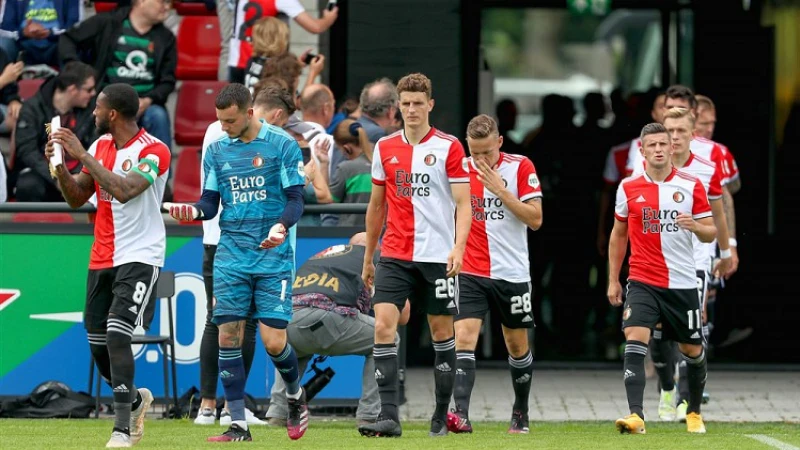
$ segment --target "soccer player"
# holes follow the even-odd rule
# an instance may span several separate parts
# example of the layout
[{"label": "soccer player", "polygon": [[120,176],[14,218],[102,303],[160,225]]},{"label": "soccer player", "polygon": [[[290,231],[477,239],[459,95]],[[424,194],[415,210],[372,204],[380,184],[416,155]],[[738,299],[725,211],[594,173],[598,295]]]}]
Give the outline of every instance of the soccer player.
[{"label": "soccer player", "polygon": [[[432,127],[429,122],[429,115],[434,106],[430,80],[423,74],[415,73],[402,77],[397,86],[404,129],[378,140],[374,149],[372,167],[373,186],[366,217],[367,240],[362,277],[367,287],[374,286],[375,336],[375,375],[381,400],[381,411],[376,423],[359,426],[359,432],[365,436],[399,437],[402,433],[398,411],[398,359],[395,335],[400,314],[407,298],[427,312],[435,354],[434,367],[436,406],[431,422],[430,436],[447,435],[446,416],[453,389],[456,361],[453,316],[457,311],[457,275],[461,268],[471,221],[469,177],[464,149],[457,139]],[[377,273],[372,258],[384,221],[387,216]]]},{"label": "soccer player", "polygon": [[527,227],[536,230],[542,225],[541,186],[533,164],[527,157],[500,152],[503,142],[494,119],[486,115],[479,115],[471,120],[467,128],[467,141],[471,155],[470,174],[472,213],[472,224],[463,266],[459,279],[459,311],[455,319],[456,353],[455,410],[448,414],[448,429],[454,433],[473,432],[469,417],[469,403],[475,380],[475,351],[483,320],[490,308],[500,317],[504,337],[509,354],[508,358],[515,398],[508,432],[514,434],[529,434],[528,404],[533,372],[533,357],[528,340],[528,331],[534,324],[531,301],[531,289],[527,240]]},{"label": "soccer player", "polygon": [[254,116],[250,92],[244,85],[233,83],[222,89],[215,100],[217,116],[227,136],[214,142],[208,147],[204,163],[204,190],[200,201],[192,205],[169,205],[171,215],[179,220],[207,220],[216,217],[221,200],[223,206],[219,222],[221,233],[214,263],[214,304],[213,321],[219,326],[219,371],[232,420],[230,428],[222,435],[208,438],[210,442],[251,441],[252,437],[246,421],[244,406],[244,390],[246,379],[242,354],[242,343],[245,321],[254,318],[259,320],[259,330],[267,351],[286,384],[289,409],[287,428],[289,437],[294,440],[302,437],[308,425],[308,411],[300,380],[296,353],[287,342],[286,327],[292,315],[291,292],[294,268],[295,246],[294,226],[302,214],[304,175],[301,153],[296,141],[281,129],[260,121]]},{"label": "soccer player", "polygon": [[694,433],[706,432],[700,411],[707,366],[701,331],[701,304],[698,298],[692,238],[694,234],[702,242],[712,242],[716,234],[711,210],[702,181],[693,176],[679,171],[671,163],[671,138],[663,124],[651,123],[641,130],[642,152],[646,162],[644,173],[624,179],[618,188],[615,212],[615,220],[609,243],[609,273],[608,298],[612,306],[622,305],[622,291],[619,274],[630,237],[631,249],[629,281],[622,324],[626,340],[624,363],[624,381],[631,414],[616,421],[616,427],[622,433],[645,434],[643,403],[645,384],[644,363],[651,331],[657,323],[662,323],[662,332],[666,338],[676,340],[688,366],[689,402],[687,418],[687,431]]},{"label": "soccer player", "polygon": [[54,144],[60,144],[65,151],[83,165],[82,171],[73,176],[60,164],[55,171],[61,192],[70,206],[76,208],[84,204],[96,193],[97,199],[97,214],[95,226],[95,238],[90,258],[84,319],[91,351],[101,376],[109,383],[113,391],[115,416],[113,430],[106,448],[126,448],[138,443],[143,438],[145,414],[154,397],[147,388],[136,389],[134,385],[135,364],[131,348],[131,337],[137,325],[147,329],[153,317],[155,304],[155,286],[165,257],[166,235],[160,208],[168,176],[171,156],[166,145],[138,127],[136,118],[139,107],[139,97],[135,90],[128,84],[112,84],[105,87],[98,97],[94,111],[96,126],[101,136],[85,151],[76,135],[66,127],[52,133],[45,150],[48,158],[54,154]]},{"label": "soccer player", "polygon": [[[665,114],[664,125],[670,134],[673,152],[672,163],[674,167],[701,180],[706,191],[711,206],[718,239],[722,248],[720,262],[712,269],[711,250],[712,244],[705,244],[693,237],[693,244],[696,269],[698,294],[701,305],[705,302],[708,280],[712,272],[715,274],[726,273],[732,263],[731,252],[728,243],[727,223],[722,202],[722,182],[723,174],[718,165],[695,154],[689,149],[694,130],[694,117],[688,109],[680,108],[671,108]],[[661,395],[658,412],[660,419],[668,421],[677,419],[685,420],[688,404],[688,383],[685,372],[678,387],[681,391],[678,397],[674,381],[675,361],[671,341],[662,338],[662,332],[658,324],[653,333],[653,343],[650,348],[660,381]],[[634,175],[642,174],[645,164],[641,164],[634,168]],[[703,335],[707,338],[704,327]]]},{"label": "soccer player", "polygon": [[[216,416],[216,392],[218,380],[219,333],[217,325],[213,323],[213,277],[214,257],[220,237],[219,213],[213,219],[203,221],[204,238],[203,276],[206,290],[207,306],[207,316],[200,349],[200,367],[201,404],[194,423],[200,425],[214,425]],[[253,107],[254,116],[272,125],[283,127],[295,110],[292,94],[287,90],[271,83],[262,83],[260,90],[256,91]],[[242,349],[246,377],[249,373],[254,355],[257,320],[248,320],[245,324],[245,331]],[[208,126],[204,139],[202,157],[204,161],[209,145],[227,136],[219,120]],[[267,423],[257,418],[249,409],[245,408],[246,420],[249,425],[264,425]],[[227,407],[220,413],[220,426],[231,426],[231,417]],[[205,181],[201,172],[201,185]]]},{"label": "soccer player", "polygon": [[[697,102],[696,115],[697,119],[696,124],[696,136],[705,140],[712,141],[717,120],[715,104],[709,97],[697,94],[695,98]],[[721,147],[725,156],[725,169],[727,173],[726,186],[731,194],[736,194],[741,188],[741,181],[738,166],[733,155],[727,147],[720,143],[715,143]]]}]

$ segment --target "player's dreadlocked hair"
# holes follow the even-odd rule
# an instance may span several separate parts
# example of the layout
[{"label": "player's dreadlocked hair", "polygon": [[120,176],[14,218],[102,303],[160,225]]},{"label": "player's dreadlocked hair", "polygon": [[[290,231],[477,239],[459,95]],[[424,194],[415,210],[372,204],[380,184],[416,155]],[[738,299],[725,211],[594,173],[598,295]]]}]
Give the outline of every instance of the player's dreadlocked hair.
[{"label": "player's dreadlocked hair", "polygon": [[216,109],[221,110],[227,109],[235,105],[241,111],[246,110],[252,106],[252,100],[250,90],[242,84],[236,83],[231,83],[226,86],[220,91],[215,100],[215,105]]}]

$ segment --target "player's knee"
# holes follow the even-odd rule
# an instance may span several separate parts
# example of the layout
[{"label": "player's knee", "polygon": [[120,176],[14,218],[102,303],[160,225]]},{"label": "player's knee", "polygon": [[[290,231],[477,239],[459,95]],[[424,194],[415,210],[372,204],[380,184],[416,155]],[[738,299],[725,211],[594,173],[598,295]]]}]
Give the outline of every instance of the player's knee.
[{"label": "player's knee", "polygon": [[506,341],[507,350],[512,357],[516,358],[520,358],[528,353],[529,348],[527,340],[513,339]]},{"label": "player's knee", "polygon": [[473,319],[465,319],[454,323],[456,347],[458,349],[470,350],[475,349],[480,333],[481,324],[479,320]]},{"label": "player's knee", "polygon": [[435,316],[429,315],[428,318],[431,334],[433,341],[444,341],[453,338],[455,333],[453,323],[453,316]]},{"label": "player's knee", "polygon": [[703,345],[687,344],[679,344],[679,351],[684,355],[690,358],[697,358],[702,353],[703,349]]}]

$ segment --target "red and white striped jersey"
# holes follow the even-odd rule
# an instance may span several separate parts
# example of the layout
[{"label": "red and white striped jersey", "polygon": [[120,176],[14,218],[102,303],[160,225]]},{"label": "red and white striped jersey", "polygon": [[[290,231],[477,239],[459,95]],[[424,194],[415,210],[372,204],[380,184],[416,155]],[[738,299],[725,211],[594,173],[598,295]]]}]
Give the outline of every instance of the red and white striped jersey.
[{"label": "red and white striped jersey", "polygon": [[[160,209],[167,180],[171,159],[170,151],[166,145],[142,129],[122,148],[118,150],[111,135],[106,133],[94,142],[88,151],[105,168],[125,178],[132,169],[152,182],[151,186],[136,197],[123,204],[116,199],[96,182],[97,213],[94,232],[95,238],[91,253],[89,268],[94,270],[114,267],[133,262],[137,262],[160,267],[164,264],[166,241],[165,228]],[[159,173],[153,174],[155,166]],[[85,166],[82,171],[89,174]]]},{"label": "red and white striped jersey", "polygon": [[740,176],[738,166],[735,159],[733,155],[730,151],[727,146],[724,145],[717,142],[716,144],[720,147],[724,156],[724,169],[727,176],[723,181],[723,185],[727,184],[728,182],[737,180]]},{"label": "red and white striped jersey", "polygon": [[252,55],[252,28],[259,19],[266,17],[274,17],[281,13],[293,19],[298,15],[305,11],[299,0],[237,0],[236,5],[233,34],[230,40],[228,66],[242,69],[246,68],[249,60]]},{"label": "red and white striped jersey", "polygon": [[692,239],[693,233],[677,226],[676,219],[681,212],[691,214],[696,220],[711,216],[711,209],[702,183],[698,178],[673,168],[669,176],[662,182],[655,182],[645,173],[627,178],[621,182],[617,192],[615,215],[617,220],[627,222],[631,249],[629,279],[662,288],[679,289],[696,288],[696,278]]},{"label": "red and white striped jersey", "polygon": [[701,137],[695,136],[690,143],[690,149],[695,155],[705,159],[717,165],[722,174],[722,185],[726,184],[730,178],[730,173],[726,168],[726,157],[722,147],[718,143]]},{"label": "red and white striped jersey", "polygon": [[[722,174],[718,165],[690,152],[689,158],[679,170],[698,178],[702,182],[709,200],[721,199],[722,195]],[[695,264],[697,270],[709,270],[711,256],[715,247],[714,242],[708,243],[704,243],[699,240],[696,235],[692,235]],[[644,173],[645,164],[643,160],[641,165],[639,163],[634,171],[634,175],[638,175]]]},{"label": "red and white striped jersey", "polygon": [[603,180],[609,185],[615,185],[620,182],[623,178],[629,175],[628,163],[633,152],[637,153],[640,146],[640,141],[638,137],[634,139],[611,148],[607,157],[603,173]]},{"label": "red and white striped jersey", "polygon": [[[518,283],[530,281],[528,248],[527,243],[527,225],[515,216],[500,199],[488,190],[478,178],[478,171],[470,163],[471,204],[473,217],[461,273]],[[500,153],[500,159],[495,167],[498,171],[509,191],[523,202],[542,196],[541,186],[533,164],[528,158],[523,156]]]},{"label": "red and white striped jersey", "polygon": [[432,128],[418,145],[410,145],[402,130],[381,139],[375,144],[372,167],[372,182],[385,187],[385,197],[388,207],[387,227],[381,246],[381,256],[408,261],[446,263],[448,256],[454,245],[455,235],[455,204],[450,187],[451,183],[469,183],[468,162],[463,147],[457,138]]}]

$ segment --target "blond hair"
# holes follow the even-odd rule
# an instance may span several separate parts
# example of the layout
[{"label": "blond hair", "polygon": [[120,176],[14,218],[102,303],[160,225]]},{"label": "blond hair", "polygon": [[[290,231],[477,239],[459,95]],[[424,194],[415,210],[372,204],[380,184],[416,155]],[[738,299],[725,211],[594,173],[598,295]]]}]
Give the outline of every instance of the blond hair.
[{"label": "blond hair", "polygon": [[256,55],[268,57],[268,58],[278,56],[288,51],[289,35],[289,29],[286,23],[274,17],[266,17],[257,21],[252,30],[252,35],[253,53]]},{"label": "blond hair", "polygon": [[497,123],[493,118],[485,114],[481,114],[473,118],[469,123],[467,129],[467,137],[473,139],[481,139],[493,136],[498,136],[499,134]]},{"label": "blond hair", "polygon": [[697,101],[697,109],[699,110],[703,109],[707,109],[715,112],[715,105],[709,97],[702,95],[697,94],[695,97]]},{"label": "blond hair", "polygon": [[688,118],[691,124],[694,125],[695,121],[695,117],[694,116],[689,109],[676,107],[668,109],[664,115],[664,120],[668,119],[677,119]]},{"label": "blond hair", "polygon": [[398,96],[404,92],[420,92],[425,93],[428,99],[432,98],[432,87],[431,80],[423,74],[419,73],[414,73],[407,75],[400,79],[397,85]]}]

